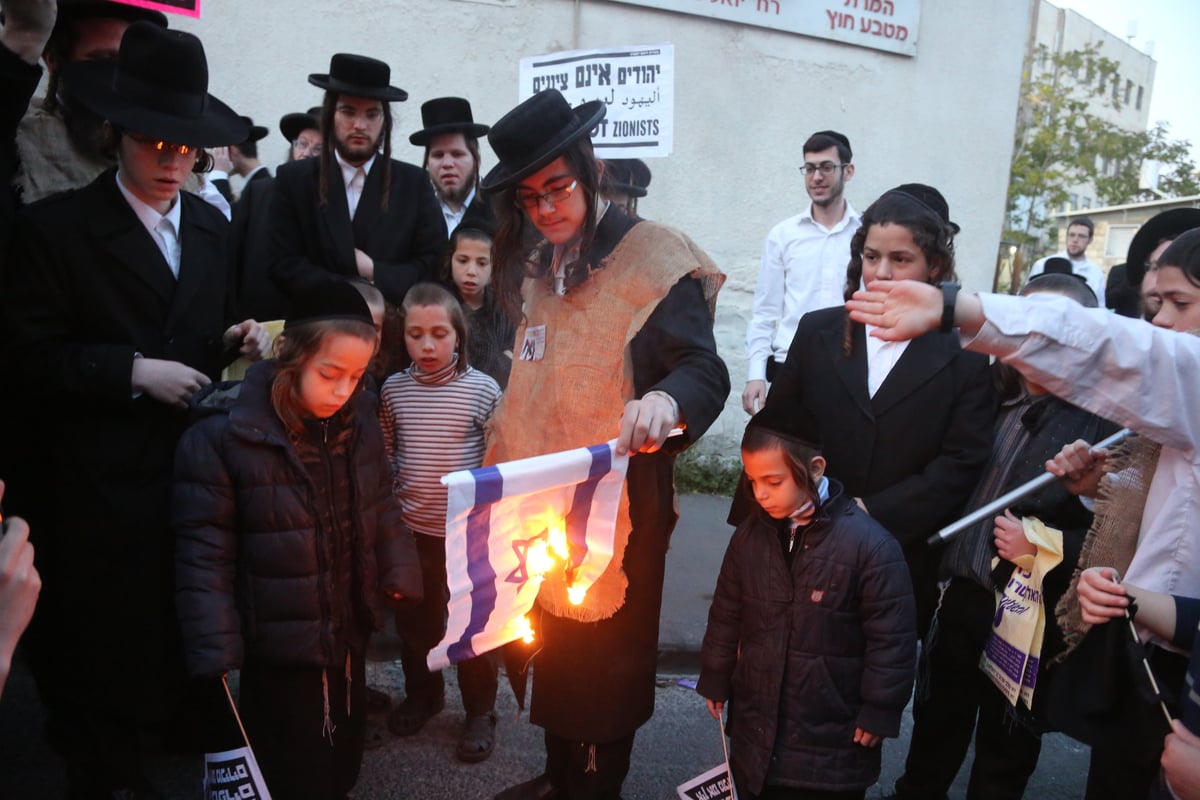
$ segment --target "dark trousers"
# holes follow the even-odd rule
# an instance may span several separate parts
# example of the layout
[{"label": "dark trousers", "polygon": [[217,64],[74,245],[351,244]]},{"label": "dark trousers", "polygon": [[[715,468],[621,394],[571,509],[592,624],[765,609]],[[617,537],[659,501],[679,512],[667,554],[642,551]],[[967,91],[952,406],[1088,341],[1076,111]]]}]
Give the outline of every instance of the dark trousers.
[{"label": "dark trousers", "polygon": [[[397,610],[395,617],[397,633],[402,638],[401,661],[405,677],[406,697],[433,700],[444,695],[444,681],[441,672],[431,672],[427,666],[427,655],[445,634],[449,596],[446,568],[445,543],[443,537],[415,534],[415,538],[423,576],[424,598],[420,602]],[[498,683],[498,669],[489,653],[460,663],[456,667],[464,708],[469,717],[494,710]]]},{"label": "dark trousers", "polygon": [[925,639],[917,694],[913,704],[914,726],[904,772],[895,784],[896,795],[907,800],[943,800],[964,760],[974,732],[976,751],[966,795],[972,800],[1019,800],[1037,763],[1041,745],[1040,735],[1014,720],[1007,700],[979,668],[979,659],[991,630],[991,621],[995,611],[994,593],[969,579],[951,579],[937,612],[933,632]]},{"label": "dark trousers", "polygon": [[[1162,738],[1150,752],[1139,752],[1142,748],[1126,748],[1110,745],[1092,746],[1085,800],[1119,800],[1125,798],[1143,798],[1148,796],[1158,777],[1162,747]],[[1147,659],[1158,683],[1169,700],[1180,697],[1185,690],[1188,657],[1152,645],[1148,650]],[[1172,712],[1177,713],[1179,708],[1173,708]]]},{"label": "dark trousers", "polygon": [[623,781],[628,774],[635,734],[606,743],[591,743],[568,740],[546,732],[544,736],[547,757],[545,772],[552,786],[568,800],[620,800]]},{"label": "dark trousers", "polygon": [[365,693],[365,656],[360,653],[350,653],[349,676],[345,662],[324,670],[312,667],[279,668],[247,666],[242,670],[239,706],[248,737],[273,800],[334,800],[345,797],[357,781],[364,748],[367,711]]},{"label": "dark trousers", "polygon": [[739,800],[864,800],[867,790],[835,791],[828,791],[777,786],[764,786],[762,792],[758,794],[753,794],[739,786],[737,791]]}]

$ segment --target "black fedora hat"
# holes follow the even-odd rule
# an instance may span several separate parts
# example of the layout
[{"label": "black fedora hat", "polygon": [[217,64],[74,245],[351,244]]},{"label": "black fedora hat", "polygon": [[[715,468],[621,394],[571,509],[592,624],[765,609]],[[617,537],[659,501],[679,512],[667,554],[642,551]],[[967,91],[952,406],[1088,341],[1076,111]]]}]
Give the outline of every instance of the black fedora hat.
[{"label": "black fedora hat", "polygon": [[329,74],[310,74],[308,78],[309,83],[327,91],[342,95],[379,100],[385,102],[400,102],[407,99],[408,93],[402,89],[390,85],[390,67],[384,62],[370,57],[352,54],[340,53],[332,55]]},{"label": "black fedora hat", "polygon": [[444,97],[430,100],[422,104],[421,110],[423,129],[410,136],[410,143],[419,146],[427,146],[435,135],[448,133],[461,133],[476,140],[489,132],[489,126],[474,122],[470,103],[466,99],[455,97]]},{"label": "black fedora hat", "polygon": [[501,190],[537,171],[558,157],[568,145],[589,133],[605,116],[606,106],[603,101],[590,101],[572,109],[560,92],[554,89],[546,89],[529,98],[507,113],[493,126],[488,136],[489,142],[500,163],[489,172],[482,182],[482,187],[487,191]]},{"label": "black fedora hat", "polygon": [[[166,15],[159,11],[113,2],[109,0],[58,0],[56,24],[64,22],[86,19],[116,19],[131,22],[142,20],[154,23],[164,28],[169,27]],[[0,25],[6,22],[5,13],[0,10]]]},{"label": "black fedora hat", "polygon": [[1148,220],[1138,229],[1130,243],[1126,258],[1127,279],[1130,285],[1139,289],[1145,274],[1147,261],[1150,255],[1163,239],[1172,239],[1189,230],[1200,227],[1200,208],[1177,208],[1161,212]]},{"label": "black fedora hat", "polygon": [[322,110],[320,106],[310,108],[307,112],[294,112],[286,114],[280,119],[279,126],[280,132],[288,142],[294,142],[299,136],[302,131],[310,129],[320,131],[320,116]]},{"label": "black fedora hat", "polygon": [[122,38],[117,61],[74,62],[65,68],[64,75],[72,97],[91,111],[127,130],[176,143],[198,146],[221,146],[245,142],[250,128],[231,108],[208,93],[208,67],[202,44],[193,34],[165,29],[152,23],[140,21],[130,25]]},{"label": "black fedora hat", "polygon": [[641,198],[647,196],[647,188],[651,180],[651,172],[648,166],[640,159],[612,159],[604,161],[605,169],[605,184],[612,190],[623,193],[633,198]]},{"label": "black fedora hat", "polygon": [[256,142],[266,137],[269,132],[268,128],[254,124],[252,118],[243,115],[239,117],[248,127],[249,133],[244,141],[249,142]]}]

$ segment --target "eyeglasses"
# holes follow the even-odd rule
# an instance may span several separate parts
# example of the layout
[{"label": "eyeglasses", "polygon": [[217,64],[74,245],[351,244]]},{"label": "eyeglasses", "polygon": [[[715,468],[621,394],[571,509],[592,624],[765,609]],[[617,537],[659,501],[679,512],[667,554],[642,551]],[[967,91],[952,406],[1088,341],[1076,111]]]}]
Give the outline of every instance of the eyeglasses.
[{"label": "eyeglasses", "polygon": [[320,153],[322,148],[322,142],[318,141],[314,141],[302,138],[298,138],[292,142],[292,149],[300,154],[309,154],[316,155]]},{"label": "eyeglasses", "polygon": [[199,149],[194,146],[185,145],[169,142],[140,134],[128,133],[128,137],[136,143],[144,147],[150,147],[160,152],[171,153],[178,153],[181,155],[188,155]]},{"label": "eyeglasses", "polygon": [[850,165],[847,163],[837,163],[830,161],[825,161],[818,164],[806,163],[800,167],[801,170],[807,178],[812,176],[817,172],[824,176],[829,176],[833,174],[836,169],[845,167]]},{"label": "eyeglasses", "polygon": [[519,194],[516,199],[516,204],[527,211],[534,212],[540,208],[542,202],[546,201],[552,208],[560,204],[566,202],[577,187],[578,181],[573,179],[570,184],[550,189],[543,193]]}]

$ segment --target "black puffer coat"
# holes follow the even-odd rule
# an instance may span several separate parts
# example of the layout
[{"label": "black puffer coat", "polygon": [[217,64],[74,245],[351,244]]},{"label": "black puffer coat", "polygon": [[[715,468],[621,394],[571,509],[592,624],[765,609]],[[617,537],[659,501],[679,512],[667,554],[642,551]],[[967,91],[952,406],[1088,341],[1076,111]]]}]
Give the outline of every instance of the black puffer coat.
[{"label": "black puffer coat", "polygon": [[[379,607],[386,591],[417,600],[421,595],[420,569],[411,533],[401,522],[377,419],[376,396],[361,390],[327,423],[329,438],[302,445],[309,451],[303,459],[269,402],[269,388],[275,373],[273,363],[251,367],[229,414],[212,414],[186,431],[177,453],[172,511],[176,542],[177,603],[189,672],[195,676],[216,676],[249,662],[261,665],[326,667],[339,665],[344,646],[360,648],[380,620]],[[315,479],[314,459],[328,467],[328,481]]]},{"label": "black puffer coat", "polygon": [[881,748],[866,748],[853,742],[856,727],[886,738],[898,735],[901,715],[911,693],[916,655],[914,600],[904,556],[897,541],[850,500],[836,481],[830,481],[830,498],[822,505],[818,518],[799,533],[790,571],[781,545],[779,524],[760,510],[737,528],[724,557],[702,647],[702,667],[697,691],[706,698],[729,702],[729,731],[734,775],[757,795],[766,783],[828,791],[864,790],[878,780]]}]

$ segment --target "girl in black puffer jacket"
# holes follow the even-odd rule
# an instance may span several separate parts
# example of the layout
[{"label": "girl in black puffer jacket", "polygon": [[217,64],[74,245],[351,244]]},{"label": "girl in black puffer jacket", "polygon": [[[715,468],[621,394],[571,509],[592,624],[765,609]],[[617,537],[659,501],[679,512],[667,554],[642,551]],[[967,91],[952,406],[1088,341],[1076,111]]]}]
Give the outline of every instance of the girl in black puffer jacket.
[{"label": "girl in black puffer jacket", "polygon": [[730,760],[739,798],[748,799],[862,798],[880,774],[880,741],[899,734],[900,718],[911,692],[915,663],[915,605],[905,560],[898,542],[845,495],[839,483],[823,477],[825,463],[812,431],[794,410],[769,407],[750,420],[741,446],[745,473],[759,508],[736,529],[720,571],[701,652],[702,667],[697,689],[716,719],[729,701]]},{"label": "girl in black puffer jacket", "polygon": [[364,670],[367,639],[380,620],[379,607],[385,597],[419,598],[422,584],[411,533],[401,523],[378,425],[375,395],[361,390],[360,381],[378,342],[369,311],[357,289],[340,282],[299,297],[276,345],[276,360],[253,366],[228,414],[211,414],[186,432],[177,455],[172,511],[176,536],[177,601],[189,671],[196,677],[214,677],[241,668],[240,711],[266,782],[276,800],[343,798],[355,783],[362,755],[366,715]]}]

